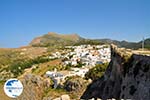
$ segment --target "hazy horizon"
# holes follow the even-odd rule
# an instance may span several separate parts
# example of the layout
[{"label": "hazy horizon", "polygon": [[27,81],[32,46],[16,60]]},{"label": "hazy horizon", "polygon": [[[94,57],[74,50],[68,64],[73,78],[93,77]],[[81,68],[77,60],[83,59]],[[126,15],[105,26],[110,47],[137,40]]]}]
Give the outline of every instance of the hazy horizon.
[{"label": "hazy horizon", "polygon": [[[139,40],[137,41],[130,41],[123,39],[125,40],[119,40],[121,39],[116,40],[118,39],[105,38],[90,38],[82,37],[80,34],[76,33],[58,33],[56,34],[61,34],[65,35],[70,34],[76,34],[83,38],[88,39],[107,39],[121,41],[134,42],[138,42],[142,41],[143,37]],[[39,34],[41,35],[35,37],[28,42],[27,43],[27,44],[22,45],[14,47],[9,46],[11,47],[0,47],[1,48],[17,48],[27,46],[29,46],[29,44],[32,40],[36,38],[44,35],[48,33],[49,32],[43,34]],[[148,39],[146,38],[144,37],[144,39]],[[56,33],[55,31],[54,33]],[[149,38],[150,38],[150,37],[149,36]]]},{"label": "hazy horizon", "polygon": [[148,0],[81,0],[43,0],[4,0],[0,0],[0,30],[1,34],[0,39],[0,48],[14,48],[24,46],[30,43],[33,38],[40,36],[49,32],[55,32],[61,34],[67,34],[76,33],[84,38],[96,39],[100,39],[107,38],[115,40],[120,40],[118,41],[124,40],[132,42],[136,42],[141,41],[143,37],[150,38],[150,28],[149,30],[150,22],[150,5],[149,7],[150,1]]}]

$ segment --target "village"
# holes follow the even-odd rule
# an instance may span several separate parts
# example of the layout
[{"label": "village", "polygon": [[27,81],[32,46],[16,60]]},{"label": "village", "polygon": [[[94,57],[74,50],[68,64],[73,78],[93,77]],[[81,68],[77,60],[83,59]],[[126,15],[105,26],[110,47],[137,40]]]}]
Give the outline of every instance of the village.
[{"label": "village", "polygon": [[[54,84],[54,88],[57,88],[58,85],[64,82],[65,82],[66,77],[76,76],[80,76],[80,77],[84,78],[85,75],[89,70],[91,68],[98,64],[102,64],[105,63],[110,62],[111,58],[110,59],[111,53],[110,46],[108,45],[82,45],[78,46],[67,46],[65,47],[67,50],[62,52],[56,52],[51,54],[53,55],[49,56],[50,59],[59,58],[64,58],[63,62],[63,66],[67,66],[69,65],[73,67],[69,70],[65,71],[57,71],[56,67],[54,70],[55,71],[48,71],[46,72],[46,76],[51,78],[53,80]],[[67,52],[68,49],[69,52]],[[65,54],[63,53],[66,52]]]}]

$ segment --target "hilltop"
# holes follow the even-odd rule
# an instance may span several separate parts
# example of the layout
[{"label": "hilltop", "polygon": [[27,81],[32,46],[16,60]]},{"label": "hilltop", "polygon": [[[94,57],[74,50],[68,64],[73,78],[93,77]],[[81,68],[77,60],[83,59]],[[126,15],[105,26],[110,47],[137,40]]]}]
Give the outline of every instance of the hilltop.
[{"label": "hilltop", "polygon": [[57,45],[58,46],[71,45],[76,43],[83,39],[83,37],[82,39],[79,35],[75,34],[59,34],[52,32],[47,32],[49,33],[42,36],[36,38],[31,41],[30,45],[33,46],[53,46]]}]

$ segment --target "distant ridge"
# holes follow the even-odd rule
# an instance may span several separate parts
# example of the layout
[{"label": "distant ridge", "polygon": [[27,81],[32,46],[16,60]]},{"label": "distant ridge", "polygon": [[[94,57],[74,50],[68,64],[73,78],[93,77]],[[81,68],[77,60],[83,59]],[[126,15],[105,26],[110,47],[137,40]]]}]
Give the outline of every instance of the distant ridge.
[{"label": "distant ridge", "polygon": [[[132,42],[124,41],[120,41],[108,39],[86,39],[81,37],[77,34],[60,34],[53,32],[48,32],[48,33],[42,36],[36,38],[31,41],[30,46],[36,46],[41,47],[45,46],[43,47],[52,46],[59,46],[74,45],[89,44],[114,44],[118,46],[119,47],[123,47],[131,49],[138,49],[142,47],[142,41],[138,42]],[[145,38],[144,44],[145,42],[145,48],[150,49],[150,38],[146,39]]]},{"label": "distant ridge", "polygon": [[[99,39],[99,41],[110,44],[112,43],[118,46],[119,47],[123,47],[131,49],[138,49],[142,47],[142,41],[138,42],[132,42],[124,41],[120,41],[108,39]],[[150,38],[148,38],[144,40],[145,47],[146,49],[150,49]]]}]

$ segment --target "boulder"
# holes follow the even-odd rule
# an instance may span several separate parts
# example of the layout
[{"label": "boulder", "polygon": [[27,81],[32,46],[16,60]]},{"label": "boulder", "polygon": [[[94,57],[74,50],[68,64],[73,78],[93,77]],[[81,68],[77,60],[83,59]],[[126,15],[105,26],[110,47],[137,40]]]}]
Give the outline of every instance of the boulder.
[{"label": "boulder", "polygon": [[68,95],[62,95],[61,98],[61,100],[70,100],[70,96]]},{"label": "boulder", "polygon": [[55,100],[61,100],[60,96],[59,98],[52,99]]}]

